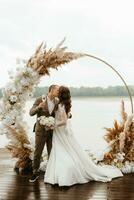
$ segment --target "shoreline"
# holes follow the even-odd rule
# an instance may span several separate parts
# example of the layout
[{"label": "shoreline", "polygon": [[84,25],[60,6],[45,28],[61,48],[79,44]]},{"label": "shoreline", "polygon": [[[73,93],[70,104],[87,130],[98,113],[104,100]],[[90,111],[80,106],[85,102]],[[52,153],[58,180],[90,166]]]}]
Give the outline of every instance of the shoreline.
[{"label": "shoreline", "polygon": [[[84,96],[80,95],[82,96],[70,96],[73,98],[129,98],[129,96],[113,96],[115,95],[107,96]],[[41,96],[36,96],[38,97],[32,97],[29,99],[35,99]],[[1,101],[3,97],[0,97],[0,99]],[[134,98],[134,95],[132,95],[132,98]]]}]

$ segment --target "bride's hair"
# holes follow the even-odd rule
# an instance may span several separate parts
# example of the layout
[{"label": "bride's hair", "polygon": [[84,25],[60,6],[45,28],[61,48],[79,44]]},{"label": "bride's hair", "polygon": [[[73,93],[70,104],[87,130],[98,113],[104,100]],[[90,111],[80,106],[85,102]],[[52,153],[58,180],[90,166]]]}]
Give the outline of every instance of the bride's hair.
[{"label": "bride's hair", "polygon": [[71,96],[69,88],[64,86],[60,86],[59,91],[59,103],[63,104],[65,106],[66,114],[68,114],[71,110]]}]

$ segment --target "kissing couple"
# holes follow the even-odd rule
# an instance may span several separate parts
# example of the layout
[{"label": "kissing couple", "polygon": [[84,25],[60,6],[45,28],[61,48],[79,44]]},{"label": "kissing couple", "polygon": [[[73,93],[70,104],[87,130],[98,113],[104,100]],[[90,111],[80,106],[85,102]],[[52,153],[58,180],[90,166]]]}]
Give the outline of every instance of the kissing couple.
[{"label": "kissing couple", "polygon": [[[46,144],[48,156],[48,160],[44,177],[44,183],[54,184],[58,184],[60,186],[70,186],[76,184],[81,184],[86,183],[93,180],[98,181],[107,182],[112,180],[112,178],[122,177],[123,175],[121,171],[117,168],[113,166],[106,165],[102,166],[95,164],[92,160],[79,144],[74,136],[73,131],[71,127],[71,96],[70,91],[68,87],[55,85],[50,85],[48,93],[45,97],[43,96],[38,98],[35,102],[30,110],[30,116],[37,115],[37,120],[35,126],[35,147],[33,163],[33,174],[29,181],[30,182],[35,182],[39,177],[39,173],[40,161],[41,157],[45,144]],[[49,127],[47,126],[48,120],[51,116],[54,122]],[[44,125],[42,121],[43,117],[45,118]]]}]

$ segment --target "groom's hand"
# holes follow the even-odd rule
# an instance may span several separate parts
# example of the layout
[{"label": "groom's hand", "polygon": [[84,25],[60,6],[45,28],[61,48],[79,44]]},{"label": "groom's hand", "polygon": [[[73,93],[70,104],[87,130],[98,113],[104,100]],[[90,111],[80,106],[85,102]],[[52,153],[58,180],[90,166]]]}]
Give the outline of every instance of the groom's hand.
[{"label": "groom's hand", "polygon": [[44,108],[45,104],[45,102],[41,102],[38,107],[40,108]]}]

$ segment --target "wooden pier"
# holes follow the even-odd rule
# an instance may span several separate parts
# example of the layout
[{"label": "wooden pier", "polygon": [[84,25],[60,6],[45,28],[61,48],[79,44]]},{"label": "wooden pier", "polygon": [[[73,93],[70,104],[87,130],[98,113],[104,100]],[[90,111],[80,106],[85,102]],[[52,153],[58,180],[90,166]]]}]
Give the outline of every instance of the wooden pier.
[{"label": "wooden pier", "polygon": [[9,153],[6,149],[0,149],[0,200],[134,200],[134,174],[125,175],[124,177],[116,179],[109,183],[94,182],[90,182],[85,184],[77,185],[75,185],[71,187],[64,187],[52,186],[48,184],[44,184],[43,179],[43,174],[41,174],[39,179],[37,182],[33,183],[29,183],[28,178],[29,180],[29,175],[18,175],[13,169],[13,164],[11,161],[11,157]]}]

